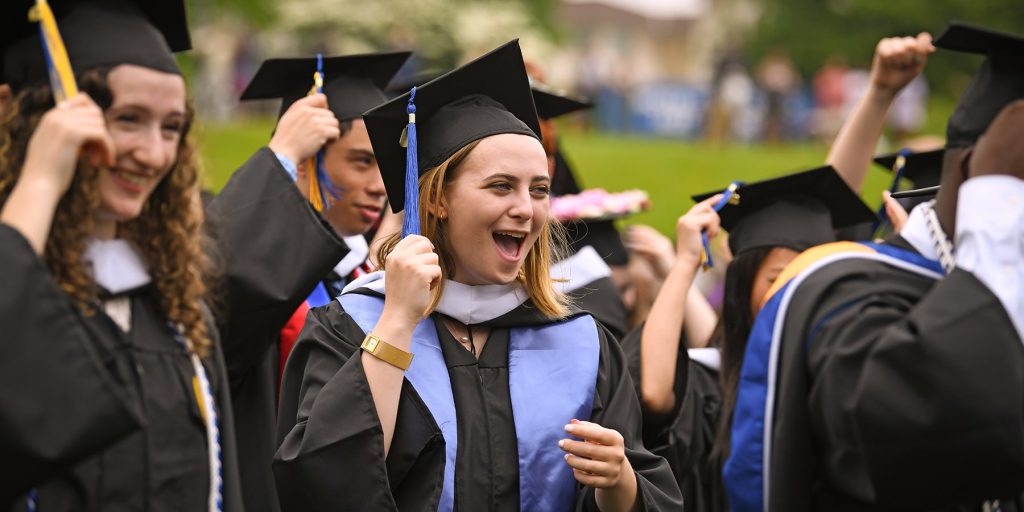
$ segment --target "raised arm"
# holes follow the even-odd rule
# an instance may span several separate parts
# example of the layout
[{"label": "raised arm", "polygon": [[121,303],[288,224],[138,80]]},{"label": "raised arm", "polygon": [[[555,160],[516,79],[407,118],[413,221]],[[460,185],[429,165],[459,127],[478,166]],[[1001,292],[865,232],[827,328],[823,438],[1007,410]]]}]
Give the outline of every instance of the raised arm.
[{"label": "raised arm", "polygon": [[641,376],[640,380],[641,400],[645,407],[653,412],[667,413],[671,411],[675,402],[673,387],[675,381],[677,357],[687,306],[689,292],[701,260],[702,241],[701,230],[707,230],[709,236],[715,236],[719,229],[719,218],[712,208],[713,204],[722,198],[719,194],[696,205],[676,222],[677,236],[676,259],[657,296],[642,331],[640,355]]},{"label": "raised arm", "polygon": [[843,125],[829,152],[826,163],[833,166],[853,190],[860,192],[883,130],[889,109],[898,93],[924,69],[928,55],[935,51],[931,36],[925,32],[915,37],[885,38],[878,43],[873,60],[868,88],[860,99]]}]

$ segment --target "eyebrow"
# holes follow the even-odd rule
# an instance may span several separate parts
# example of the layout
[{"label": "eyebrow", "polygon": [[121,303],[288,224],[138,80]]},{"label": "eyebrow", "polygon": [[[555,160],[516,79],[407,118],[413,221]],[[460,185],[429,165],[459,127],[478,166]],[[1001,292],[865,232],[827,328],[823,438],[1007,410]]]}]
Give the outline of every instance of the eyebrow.
[{"label": "eyebrow", "polygon": [[[153,112],[150,108],[146,106],[134,103],[117,104],[116,102],[110,106],[110,110],[119,109],[124,109],[139,110],[149,112]],[[187,113],[183,110],[175,110],[166,114],[164,117],[171,116],[178,116],[185,117]]]},{"label": "eyebrow", "polygon": [[348,150],[348,156],[366,156],[371,158],[375,158],[375,155],[373,151],[368,149],[362,148],[352,148]]},{"label": "eyebrow", "polygon": [[[503,173],[497,173],[488,176],[484,178],[484,181],[495,179],[504,179],[510,181],[519,181],[518,177],[509,174]],[[543,182],[550,182],[550,177],[546,175],[541,176],[539,175],[534,177],[530,180],[532,183]]]}]

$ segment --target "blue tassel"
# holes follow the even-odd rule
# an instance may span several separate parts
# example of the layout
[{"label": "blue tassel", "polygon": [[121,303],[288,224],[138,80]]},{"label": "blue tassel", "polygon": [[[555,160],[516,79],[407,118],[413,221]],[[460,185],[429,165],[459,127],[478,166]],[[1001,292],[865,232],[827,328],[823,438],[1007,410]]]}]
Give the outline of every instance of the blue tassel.
[{"label": "blue tassel", "polygon": [[[893,178],[889,188],[889,194],[894,193],[898,189],[899,181],[903,176],[906,165],[906,160],[912,152],[907,148],[903,148],[898,153],[893,174]],[[883,224],[888,222],[889,220],[885,210],[884,200],[876,213],[876,219],[872,224],[871,232],[874,234]]]},{"label": "blue tassel", "polygon": [[405,194],[403,224],[403,238],[411,234],[420,235],[419,205],[417,139],[415,116],[416,112],[415,98],[416,92],[416,87],[411,88],[407,109],[409,117],[409,122],[407,126],[407,145],[405,181]]}]

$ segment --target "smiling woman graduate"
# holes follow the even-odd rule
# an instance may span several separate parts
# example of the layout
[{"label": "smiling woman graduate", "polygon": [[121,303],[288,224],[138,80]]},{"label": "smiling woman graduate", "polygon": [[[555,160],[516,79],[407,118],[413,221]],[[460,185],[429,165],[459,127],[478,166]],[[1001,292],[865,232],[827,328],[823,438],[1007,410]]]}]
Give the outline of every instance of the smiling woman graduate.
[{"label": "smiling woman graduate", "polygon": [[[36,25],[27,23],[28,0],[2,4],[3,78],[15,92],[0,124],[0,326],[3,333],[0,393],[0,508],[38,510],[243,510],[225,361],[244,359],[253,337],[277,330],[344,250],[343,244],[294,187],[285,170],[266,168],[239,171],[204,213],[199,193],[201,181],[189,130],[193,115],[173,52],[190,48],[184,3],[113,0],[53,2],[54,11],[81,94],[65,87],[66,98],[54,105],[47,63],[60,61],[43,53]],[[215,220],[223,281],[211,279],[211,245],[203,227],[206,213]],[[268,244],[306,248],[268,259]]]},{"label": "smiling woman graduate", "polygon": [[[364,115],[392,205],[406,205],[406,231],[421,224],[423,235],[390,238],[381,248],[384,269],[354,281],[337,301],[312,311],[285,370],[279,418],[280,446],[273,466],[284,510],[646,510],[680,510],[683,503],[666,461],[649,453],[639,441],[639,405],[618,347],[598,322],[566,305],[549,278],[554,226],[548,215],[549,178],[533,102],[518,43],[511,42],[472,62]],[[408,140],[409,163],[399,139]]]}]

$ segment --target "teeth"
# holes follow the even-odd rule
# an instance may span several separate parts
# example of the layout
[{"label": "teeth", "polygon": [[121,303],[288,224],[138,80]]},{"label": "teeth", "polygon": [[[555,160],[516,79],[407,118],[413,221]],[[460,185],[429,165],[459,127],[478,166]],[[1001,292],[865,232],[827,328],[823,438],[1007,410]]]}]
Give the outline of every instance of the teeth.
[{"label": "teeth", "polygon": [[127,181],[133,184],[138,185],[145,185],[148,179],[148,177],[140,176],[122,171],[116,171],[118,175]]},{"label": "teeth", "polygon": [[498,231],[497,234],[502,235],[508,236],[520,239],[525,238],[525,234],[521,233],[506,232],[502,231]]}]

